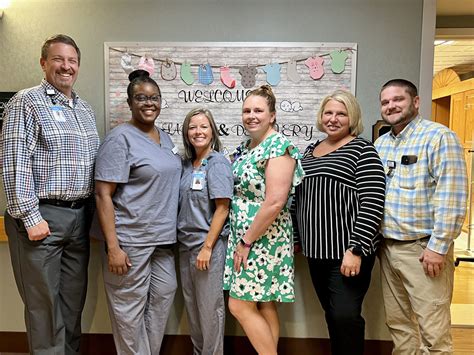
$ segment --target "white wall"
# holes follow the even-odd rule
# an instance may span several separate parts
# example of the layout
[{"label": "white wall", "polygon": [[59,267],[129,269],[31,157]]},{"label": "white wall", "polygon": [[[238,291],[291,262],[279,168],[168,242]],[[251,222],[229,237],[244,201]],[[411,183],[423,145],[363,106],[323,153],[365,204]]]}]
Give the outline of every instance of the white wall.
[{"label": "white wall", "polygon": [[336,42],[355,42],[359,43],[357,82],[357,95],[362,105],[366,124],[365,136],[370,137],[370,125],[379,118],[377,98],[380,86],[389,79],[395,77],[405,77],[417,83],[419,78],[422,12],[422,0],[194,0],[17,0],[13,0],[13,6],[6,10],[0,25],[0,91],[14,91],[37,84],[43,76],[39,66],[40,45],[45,38],[52,34],[61,32],[69,34],[77,41],[83,53],[83,58],[77,89],[81,96],[91,103],[97,112],[99,127],[103,133],[104,95],[104,66],[103,45],[104,41],[195,41]]},{"label": "white wall", "polygon": [[[422,0],[179,0],[63,0],[13,0],[13,4],[0,21],[0,91],[14,91],[38,84],[42,77],[39,62],[40,47],[43,40],[53,33],[68,33],[77,41],[83,53],[81,72],[75,89],[96,109],[99,131],[104,134],[104,66],[103,43],[107,41],[206,41],[325,42],[358,42],[357,95],[363,109],[365,129],[364,137],[371,138],[371,125],[379,118],[378,95],[381,84],[394,77],[403,77],[418,83],[420,56],[422,13]],[[281,305],[282,336],[307,337],[327,337],[324,320],[303,259],[300,255],[297,259],[297,300],[295,305]],[[0,331],[24,331],[21,303],[14,284],[6,242],[0,245]],[[110,332],[98,259],[98,244],[93,244],[89,291],[84,317],[84,331],[89,332]],[[389,339],[384,323],[378,267],[374,271],[373,281],[363,309],[366,316],[368,339]],[[167,328],[170,333],[186,332],[182,302],[179,297]],[[227,334],[237,334],[240,330],[229,317]]]},{"label": "white wall", "polygon": [[[281,325],[281,336],[286,337],[306,338],[307,337],[324,338],[328,337],[323,313],[311,284],[311,280],[307,268],[306,260],[301,254],[296,257],[296,302],[292,304],[283,304],[279,305]],[[101,245],[97,242],[93,242],[91,250],[91,261],[89,267],[89,286],[85,309],[83,315],[83,332],[88,333],[111,333],[110,323],[108,318],[107,307],[104,291],[99,253]],[[23,305],[17,291],[10,262],[10,257],[7,243],[0,243],[0,285],[0,331],[25,331],[23,316]],[[380,274],[377,262],[373,274],[371,287],[365,300],[363,310],[363,314],[366,321],[366,335],[368,339],[390,339],[388,332],[384,323],[384,317],[380,287]],[[167,334],[187,334],[188,330],[182,296],[179,289],[178,291],[167,327]],[[243,335],[240,327],[230,314],[227,314],[226,329],[226,335]]]}]

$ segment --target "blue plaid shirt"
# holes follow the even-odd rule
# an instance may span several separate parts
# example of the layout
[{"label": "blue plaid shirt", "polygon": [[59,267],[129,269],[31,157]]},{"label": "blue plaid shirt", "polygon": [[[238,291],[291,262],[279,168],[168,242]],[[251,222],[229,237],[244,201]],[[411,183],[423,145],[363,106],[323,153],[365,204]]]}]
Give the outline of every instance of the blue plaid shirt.
[{"label": "blue plaid shirt", "polygon": [[94,164],[99,144],[99,138],[96,127],[94,113],[88,104],[73,93],[73,99],[68,98],[43,79],[40,85],[17,93],[9,102],[6,107],[2,136],[2,154],[3,180],[7,201],[7,211],[12,217],[21,219],[27,228],[37,225],[42,219],[39,210],[39,199],[45,198],[67,200],[76,200],[88,197],[93,193],[93,176]]},{"label": "blue plaid shirt", "polygon": [[[386,182],[386,198],[381,231],[385,238],[408,241],[430,236],[428,248],[441,254],[446,254],[453,241],[460,233],[466,210],[467,192],[467,179],[466,166],[462,147],[456,134],[443,125],[417,117],[411,122],[395,137],[392,132],[384,134],[376,141],[375,145],[387,173]],[[402,156],[417,156],[417,162],[410,164],[402,164]],[[395,168],[389,173],[389,161],[395,162]]]}]

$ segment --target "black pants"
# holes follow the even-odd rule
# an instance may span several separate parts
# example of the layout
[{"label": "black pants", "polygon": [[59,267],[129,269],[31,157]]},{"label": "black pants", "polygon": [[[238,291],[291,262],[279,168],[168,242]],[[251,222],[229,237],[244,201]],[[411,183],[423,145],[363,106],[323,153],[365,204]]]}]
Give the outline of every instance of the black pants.
[{"label": "black pants", "polygon": [[362,258],[360,273],[354,277],[346,277],[340,273],[341,260],[325,260],[308,258],[309,268],[314,288],[317,294],[324,311],[330,337],[331,347],[333,355],[362,355],[364,350],[364,340],[365,322],[361,314],[362,303],[370,284],[371,277],[371,273],[375,260],[375,254]]}]

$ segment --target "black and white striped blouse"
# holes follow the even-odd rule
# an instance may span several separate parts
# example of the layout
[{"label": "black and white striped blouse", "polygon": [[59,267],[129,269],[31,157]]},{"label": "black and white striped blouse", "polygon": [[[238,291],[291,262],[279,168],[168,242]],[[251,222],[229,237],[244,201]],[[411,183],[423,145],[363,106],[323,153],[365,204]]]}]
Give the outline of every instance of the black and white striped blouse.
[{"label": "black and white striped blouse", "polygon": [[293,209],[293,216],[295,220],[295,240],[301,239],[304,256],[320,259],[342,259],[346,250],[352,246],[361,246],[364,256],[375,252],[379,239],[378,229],[383,214],[385,191],[385,176],[383,167],[379,157],[372,143],[359,136],[338,149],[322,157],[313,157],[313,150],[320,142],[312,143],[306,150],[301,163],[306,174],[301,185],[297,186]]}]

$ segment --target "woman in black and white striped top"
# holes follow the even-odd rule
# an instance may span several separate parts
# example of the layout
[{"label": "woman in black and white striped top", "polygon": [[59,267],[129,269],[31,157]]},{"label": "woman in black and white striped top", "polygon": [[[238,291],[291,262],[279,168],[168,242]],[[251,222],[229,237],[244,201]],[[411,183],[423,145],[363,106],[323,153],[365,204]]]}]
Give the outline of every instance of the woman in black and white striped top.
[{"label": "woman in black and white striped top", "polygon": [[361,315],[362,302],[370,284],[371,274],[375,259],[375,252],[379,239],[378,230],[383,212],[385,189],[385,175],[381,161],[372,143],[358,136],[363,130],[360,107],[355,97],[350,93],[343,91],[337,91],[323,99],[318,115],[317,128],[327,134],[327,138],[312,144],[307,148],[302,161],[305,177],[302,184],[297,187],[293,209],[295,221],[295,239],[300,238],[303,251],[308,260],[312,282],[325,313],[331,342],[332,354],[363,354],[365,322]]}]

